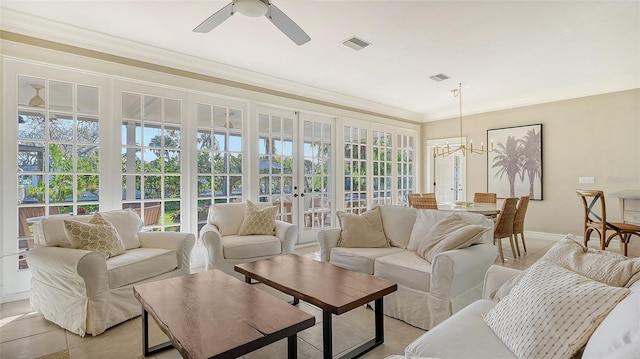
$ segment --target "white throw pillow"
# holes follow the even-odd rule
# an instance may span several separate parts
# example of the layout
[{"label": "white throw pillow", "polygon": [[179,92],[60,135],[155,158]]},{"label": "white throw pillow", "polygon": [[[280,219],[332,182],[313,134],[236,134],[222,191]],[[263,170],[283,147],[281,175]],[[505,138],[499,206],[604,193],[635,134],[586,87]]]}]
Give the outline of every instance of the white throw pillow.
[{"label": "white throw pillow", "polygon": [[409,242],[412,229],[416,221],[417,214],[417,210],[413,208],[395,205],[375,205],[372,207],[378,207],[380,211],[385,236],[389,241],[391,246],[403,248],[407,248]]},{"label": "white throw pillow", "polygon": [[100,212],[103,218],[112,224],[122,239],[127,250],[140,247],[141,245],[138,234],[143,227],[144,223],[135,211],[129,208],[126,209]]},{"label": "white throw pillow", "polygon": [[640,278],[640,258],[632,258],[608,251],[598,250],[587,248],[572,235],[567,235],[559,242],[552,247],[542,258],[548,260],[564,268],[583,275],[594,280],[613,286],[628,287]]},{"label": "white throw pillow", "polygon": [[275,220],[278,208],[279,207],[273,206],[267,207],[260,209],[251,201],[247,201],[245,210],[244,219],[238,231],[238,235],[242,236],[249,235],[275,235]]},{"label": "white throw pillow", "polygon": [[512,289],[511,293],[499,302],[487,313],[483,315],[484,320],[509,349],[520,358],[541,358],[546,357],[569,358],[585,345],[592,333],[612,309],[630,293],[629,289],[610,286],[590,279],[545,260],[540,260],[533,264],[517,285]]},{"label": "white throw pillow", "polygon": [[[632,293],[615,307],[598,327],[594,332],[587,344],[582,357],[584,359],[614,358],[619,349],[633,343],[640,344],[640,282],[636,282],[631,288]],[[635,353],[640,355],[640,350]]]},{"label": "white throw pillow", "polygon": [[338,247],[365,248],[371,248],[390,247],[385,234],[383,228],[379,207],[375,207],[359,215],[347,213],[339,211],[337,213],[341,228],[339,240],[337,244]]},{"label": "white throw pillow", "polygon": [[104,219],[100,213],[95,213],[88,223],[70,220],[64,220],[65,231],[70,242],[73,243],[75,248],[99,252],[103,254],[106,259],[122,254],[126,252],[125,246],[122,240],[114,226]]},{"label": "white throw pillow", "polygon": [[243,223],[246,205],[243,201],[236,203],[215,204],[209,207],[209,212],[208,221],[210,224],[215,225],[222,236],[237,235],[241,225]]},{"label": "white throw pillow", "polygon": [[461,248],[465,248],[479,241],[483,234],[491,229],[490,227],[470,224],[461,218],[457,213],[453,213],[433,226],[427,235],[420,244],[416,253],[427,261],[432,262],[436,255],[449,250]]},{"label": "white throw pillow", "polygon": [[439,211],[430,209],[421,209],[417,211],[417,217],[414,223],[410,236],[409,242],[406,249],[412,251],[417,251],[419,245],[429,233],[431,229],[438,221],[437,216]]}]

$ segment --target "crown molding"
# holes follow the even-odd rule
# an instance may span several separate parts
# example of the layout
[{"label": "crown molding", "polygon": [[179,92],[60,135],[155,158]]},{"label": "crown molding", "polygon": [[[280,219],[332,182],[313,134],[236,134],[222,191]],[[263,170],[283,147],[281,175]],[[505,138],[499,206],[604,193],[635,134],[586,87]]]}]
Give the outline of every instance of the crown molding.
[{"label": "crown molding", "polygon": [[110,55],[112,59],[120,57],[142,63],[147,63],[208,76],[211,81],[226,85],[238,87],[308,102],[335,107],[370,115],[415,123],[424,122],[423,114],[343,94],[333,92],[264,74],[152,46],[72,26],[8,9],[2,9],[2,20],[0,24],[0,30],[50,42]]}]

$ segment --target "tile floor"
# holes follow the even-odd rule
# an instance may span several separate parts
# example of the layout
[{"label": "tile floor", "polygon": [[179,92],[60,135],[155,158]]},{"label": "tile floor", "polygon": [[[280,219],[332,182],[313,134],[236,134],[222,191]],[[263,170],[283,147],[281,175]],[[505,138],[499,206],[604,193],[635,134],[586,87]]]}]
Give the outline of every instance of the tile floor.
[{"label": "tile floor", "polygon": [[[3,359],[16,358],[37,358],[41,356],[69,349],[70,359],[131,358],[142,358],[141,318],[137,317],[111,328],[104,333],[96,337],[87,336],[83,338],[71,333],[44,319],[42,315],[31,311],[28,300],[4,303],[0,307],[0,355]],[[373,311],[362,307],[334,318],[334,355],[357,346],[373,337]],[[362,357],[365,358],[382,358],[394,354],[402,354],[405,346],[423,333],[424,331],[392,318],[385,317],[385,343]],[[555,243],[554,239],[531,236],[526,237],[528,252],[516,260],[512,256],[508,241],[504,240],[505,264],[496,259],[497,264],[519,269],[525,269],[542,256]],[[322,358],[322,325],[317,325],[298,334],[298,358]],[[245,356],[249,359],[286,357],[286,341],[283,340]],[[150,319],[151,327],[150,340],[152,345],[167,341],[166,337]],[[297,253],[319,260],[318,246],[311,246],[298,249]],[[315,315],[317,324],[322,321],[322,313],[314,306],[301,302],[300,308]],[[181,358],[176,350],[168,350],[157,355],[152,358]],[[261,284],[255,285],[277,296],[287,297],[277,291]]]}]

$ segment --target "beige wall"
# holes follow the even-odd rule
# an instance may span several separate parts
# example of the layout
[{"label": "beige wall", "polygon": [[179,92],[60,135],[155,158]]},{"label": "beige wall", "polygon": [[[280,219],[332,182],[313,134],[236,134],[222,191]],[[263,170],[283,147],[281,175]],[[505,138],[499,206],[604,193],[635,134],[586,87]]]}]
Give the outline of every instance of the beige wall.
[{"label": "beige wall", "polygon": [[[524,230],[560,234],[573,233],[582,236],[583,211],[575,192],[577,188],[602,189],[606,194],[626,189],[640,189],[640,89],[631,90],[474,115],[464,116],[464,135],[476,142],[486,141],[486,130],[490,129],[543,123],[543,200],[530,202]],[[474,192],[487,191],[487,155],[471,155],[467,160],[467,192],[471,197]],[[426,123],[422,126],[423,150],[427,140],[459,136],[458,118]],[[608,219],[619,220],[618,199],[607,198]],[[595,176],[595,184],[578,184],[579,176]],[[422,189],[427,188],[423,180]]]}]

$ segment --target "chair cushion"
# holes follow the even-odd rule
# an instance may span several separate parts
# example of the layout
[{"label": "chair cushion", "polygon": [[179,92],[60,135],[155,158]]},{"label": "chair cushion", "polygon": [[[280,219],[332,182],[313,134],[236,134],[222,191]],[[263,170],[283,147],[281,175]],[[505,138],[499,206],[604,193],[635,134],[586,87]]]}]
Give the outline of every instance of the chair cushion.
[{"label": "chair cushion", "polygon": [[586,343],[593,332],[614,307],[630,293],[629,289],[610,286],[593,280],[542,259],[533,264],[514,289],[483,317],[485,321],[498,337],[519,357],[534,358],[552,356],[556,358],[570,358]]},{"label": "chair cushion", "polygon": [[246,206],[244,202],[240,202],[236,203],[231,203],[215,204],[209,207],[208,222],[217,227],[221,235],[222,236],[237,235],[240,228],[243,222],[245,209]]},{"label": "chair cushion", "polygon": [[244,215],[244,219],[238,231],[238,235],[244,236],[245,235],[275,235],[275,225],[276,215],[278,210],[278,206],[271,206],[259,209],[253,202],[247,201]]},{"label": "chair cushion", "polygon": [[340,222],[341,231],[339,240],[337,244],[338,247],[365,248],[389,247],[389,243],[385,235],[379,207],[375,207],[359,215],[338,211],[337,215]]},{"label": "chair cushion", "polygon": [[110,258],[106,261],[110,288],[117,288],[144,280],[165,273],[169,272],[177,268],[177,256],[175,251],[171,250],[156,248],[139,248],[128,250],[122,255]]},{"label": "chair cushion", "polygon": [[401,285],[421,291],[428,292],[430,288],[431,268],[431,263],[418,256],[415,252],[407,251],[400,252],[384,256],[376,259],[374,267],[374,275],[378,277],[386,279]]},{"label": "chair cushion", "polygon": [[391,245],[396,247],[407,248],[413,227],[418,214],[418,210],[409,207],[390,205],[382,205],[379,206],[381,218],[383,224],[385,236],[389,241]]},{"label": "chair cushion", "polygon": [[141,245],[138,235],[144,224],[136,212],[130,208],[112,211],[100,212],[104,219],[111,223],[115,228],[122,239],[127,250],[140,247]]},{"label": "chair cushion", "polygon": [[374,263],[377,258],[403,251],[405,250],[397,247],[375,248],[360,248],[338,247],[331,248],[330,263],[331,263],[340,267],[368,274],[374,274]]},{"label": "chair cushion", "polygon": [[88,223],[69,220],[64,220],[65,231],[70,242],[73,243],[75,248],[99,252],[104,255],[105,259],[120,255],[126,252],[125,246],[121,238],[116,230],[111,223],[105,220],[100,213],[95,213]]},{"label": "chair cushion", "polygon": [[264,235],[255,235],[247,236],[231,235],[221,237],[221,241],[223,249],[223,254],[225,259],[243,259],[267,256],[277,255],[282,253],[282,243],[280,239],[274,236]]}]

